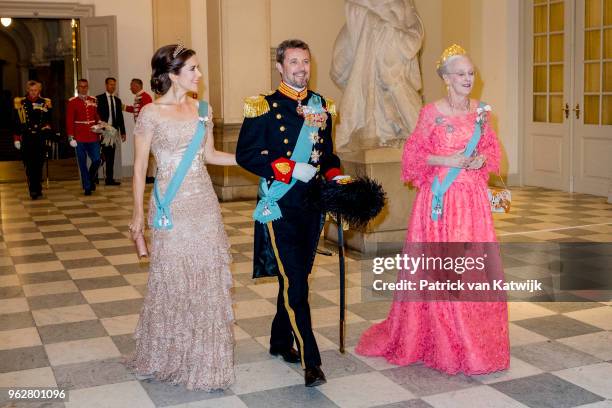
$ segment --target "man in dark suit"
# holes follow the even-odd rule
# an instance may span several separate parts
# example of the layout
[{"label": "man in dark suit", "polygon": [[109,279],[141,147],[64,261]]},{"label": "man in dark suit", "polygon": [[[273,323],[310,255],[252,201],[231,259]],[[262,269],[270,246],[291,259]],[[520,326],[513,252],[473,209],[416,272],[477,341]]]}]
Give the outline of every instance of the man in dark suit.
[{"label": "man in dark suit", "polygon": [[[126,141],[126,134],[122,109],[122,103],[120,99],[114,95],[116,88],[116,79],[112,77],[107,77],[105,81],[106,92],[97,96],[98,109],[98,113],[100,120],[106,122],[117,130],[121,136],[122,141]],[[115,145],[103,145],[102,150],[106,163],[106,185],[111,186],[116,186],[122,184],[114,179],[114,167]]]}]

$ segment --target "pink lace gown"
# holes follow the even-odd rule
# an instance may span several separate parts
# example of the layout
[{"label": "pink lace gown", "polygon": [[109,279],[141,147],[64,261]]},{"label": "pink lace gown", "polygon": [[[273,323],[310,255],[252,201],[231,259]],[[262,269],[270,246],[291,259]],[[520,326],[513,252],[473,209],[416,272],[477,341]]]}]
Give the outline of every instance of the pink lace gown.
[{"label": "pink lace gown", "polygon": [[[406,365],[420,361],[432,368],[451,374],[463,373],[467,375],[482,374],[507,369],[509,365],[509,345],[507,303],[503,302],[394,301],[387,318],[364,332],[356,348],[357,353],[367,356],[383,356],[393,364]],[[498,141],[494,132],[489,125],[488,116],[476,151],[488,157],[485,166],[479,170],[462,170],[443,198],[443,216],[435,223],[431,217],[431,184],[435,174],[442,180],[448,169],[426,165],[428,155],[449,155],[464,149],[473,132],[476,116],[476,112],[458,116],[444,116],[432,103],[422,108],[414,131],[404,146],[402,173],[403,179],[412,183],[418,190],[409,222],[406,242],[496,242],[496,238],[487,193],[488,172],[498,172],[500,156]]]},{"label": "pink lace gown", "polygon": [[[150,253],[150,267],[146,294],[135,333],[136,349],[128,364],[139,374],[152,375],[158,380],[183,385],[188,389],[212,391],[228,388],[234,382],[233,315],[230,289],[232,285],[230,245],[224,227],[219,204],[206,168],[203,142],[170,207],[174,227],[169,230],[152,230]],[[152,135],[151,146],[158,168],[156,178],[163,195],[196,131],[198,120],[174,120],[161,117],[155,110],[155,104],[149,104],[141,111],[134,131],[136,139],[149,131]],[[149,223],[155,211],[151,194]]]}]

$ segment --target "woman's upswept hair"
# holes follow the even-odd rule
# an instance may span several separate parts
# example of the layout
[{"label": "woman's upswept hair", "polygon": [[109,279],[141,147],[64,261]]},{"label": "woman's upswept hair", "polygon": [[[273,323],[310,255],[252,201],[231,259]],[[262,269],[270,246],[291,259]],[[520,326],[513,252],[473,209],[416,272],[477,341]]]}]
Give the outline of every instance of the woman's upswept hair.
[{"label": "woman's upswept hair", "polygon": [[152,91],[159,95],[164,95],[170,88],[172,83],[169,76],[170,72],[177,75],[187,60],[195,54],[194,50],[186,48],[179,48],[179,44],[172,44],[160,47],[154,54],[151,60],[152,75],[151,78],[151,87]]}]

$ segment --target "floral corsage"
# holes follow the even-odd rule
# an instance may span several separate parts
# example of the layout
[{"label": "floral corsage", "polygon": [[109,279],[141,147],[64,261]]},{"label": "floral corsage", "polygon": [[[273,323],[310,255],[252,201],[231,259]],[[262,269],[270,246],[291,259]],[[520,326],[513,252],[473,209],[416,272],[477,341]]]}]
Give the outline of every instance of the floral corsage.
[{"label": "floral corsage", "polygon": [[210,124],[210,120],[209,116],[203,116],[205,117],[199,116],[198,119],[204,126],[208,126]]},{"label": "floral corsage", "polygon": [[479,106],[476,110],[477,115],[476,122],[481,124],[482,127],[486,122],[487,118],[487,112],[491,112],[492,110],[491,106],[487,104],[481,107]]}]

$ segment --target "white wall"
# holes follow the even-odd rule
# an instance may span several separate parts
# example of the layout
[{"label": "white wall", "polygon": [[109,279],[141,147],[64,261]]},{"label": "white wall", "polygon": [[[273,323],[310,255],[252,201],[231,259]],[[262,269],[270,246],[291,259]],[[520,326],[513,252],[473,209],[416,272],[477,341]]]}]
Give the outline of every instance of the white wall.
[{"label": "white wall", "polygon": [[[424,18],[426,33],[437,25],[442,27],[440,47],[435,58],[437,60],[443,49],[456,42],[467,50],[479,71],[473,96],[489,103],[493,108],[493,125],[498,134],[503,150],[502,167],[501,171],[503,175],[508,175],[514,183],[518,181],[519,161],[519,98],[520,94],[519,71],[520,54],[519,39],[519,12],[520,2],[516,0],[442,0],[441,14],[436,21],[435,11],[437,7],[434,2],[416,0],[422,15],[429,15],[429,19]],[[426,79],[428,67],[423,66],[423,71]],[[442,88],[440,96],[446,94]],[[426,93],[431,91],[431,84],[428,92],[426,83]]]},{"label": "white wall", "polygon": [[491,1],[483,0],[480,9],[481,24],[480,41],[481,45],[480,54],[479,68],[484,84],[482,92],[482,99],[490,104],[494,108],[496,129],[505,154],[502,163],[502,173],[513,175],[517,174],[519,170],[519,108],[518,104],[520,91],[519,82],[519,2],[512,0],[501,0]]},{"label": "white wall", "polygon": [[[154,51],[153,46],[152,4],[150,0],[82,0],[81,4],[94,4],[96,16],[117,15],[118,66],[120,70],[117,74],[118,84],[118,93],[123,102],[129,104],[133,103],[133,96],[129,88],[131,78],[142,78],[146,92],[150,92],[149,82],[151,73],[150,61]],[[132,166],[134,150],[132,132],[134,123],[132,114],[124,113],[128,141],[122,145],[122,163],[124,168]],[[124,172],[124,176],[132,175]]]},{"label": "white wall", "polygon": [[199,99],[203,99],[210,100],[209,83],[208,55],[207,32],[207,9],[205,0],[190,0],[191,36],[191,42],[190,47],[196,52],[200,66],[200,71],[204,74],[199,88]]},{"label": "white wall", "polygon": [[221,44],[222,60],[223,118],[225,123],[243,123],[243,114],[244,98],[264,92],[271,88],[269,75],[270,69],[269,47],[270,41],[270,13],[268,0],[221,0],[221,27],[222,33]]},{"label": "white wall", "polygon": [[[453,42],[458,42],[469,50],[480,70],[482,83],[476,90],[480,97],[492,105],[497,116],[495,124],[507,158],[503,169],[503,173],[516,174],[519,170],[519,66],[519,2],[515,0],[415,0],[416,7],[424,21],[426,36],[422,59],[425,101],[429,102],[443,95],[443,86],[435,74],[435,63],[443,48]],[[223,0],[225,11],[234,19],[228,19],[226,13],[223,23],[232,25],[232,35],[228,35],[228,27],[224,27],[228,42],[240,41],[240,35],[249,44],[276,44],[286,38],[301,37],[311,45],[316,65],[312,86],[325,95],[340,100],[341,92],[328,76],[334,41],[344,21],[344,0],[312,0],[306,9],[299,0],[261,0],[253,3],[240,0]],[[119,94],[126,103],[133,99],[128,87],[132,77],[140,77],[148,91],[150,74],[150,59],[154,51],[152,0],[80,0],[80,4],[94,4],[96,16],[117,15],[119,73]],[[263,79],[254,81],[238,77],[231,78],[232,71],[243,63],[257,70],[258,76],[267,75],[265,67],[270,59],[253,61],[247,54],[223,56],[230,64],[229,70],[230,78],[225,78],[227,91],[235,94],[228,98],[228,105],[221,108],[229,122],[240,122],[241,98],[266,90],[258,88]],[[208,48],[206,28],[207,20],[207,6],[205,0],[190,0],[192,47],[197,51],[203,66],[205,87],[209,78],[206,68]],[[234,25],[244,25],[244,21],[234,15],[233,8],[239,7],[243,15],[265,8],[266,1],[269,1],[270,16],[258,15],[259,22],[256,31],[248,24],[241,30]],[[133,146],[130,136],[122,151],[122,162],[125,167],[132,164]],[[129,136],[133,127],[132,115],[125,116]],[[268,39],[260,28],[260,24],[269,24]],[[203,95],[207,98],[211,91],[206,87]],[[223,46],[227,55],[228,43]],[[28,0],[16,0],[28,4]]]},{"label": "white wall", "polygon": [[[95,16],[117,15],[118,68],[116,75],[118,82],[118,94],[124,102],[129,103],[133,102],[133,96],[128,88],[132,78],[137,77],[142,79],[145,85],[145,89],[149,92],[150,62],[153,50],[152,0],[78,0],[70,3],[85,5],[93,5],[95,9]],[[128,136],[128,141],[122,145],[122,166],[131,168],[133,161],[133,142],[132,137],[133,123],[132,114],[124,114]],[[14,0],[15,2],[24,4],[39,3],[51,4],[56,2],[49,0]],[[56,16],[70,18],[74,16]],[[67,3],[59,0],[57,3]]]},{"label": "white wall", "polygon": [[[284,40],[292,38],[298,38],[308,43],[312,51],[313,67],[309,87],[327,97],[333,98],[336,102],[340,101],[342,92],[332,81],[329,74],[331,66],[333,47],[337,36],[345,22],[344,7],[344,1],[338,0],[311,0],[306,3],[300,0],[271,0],[270,8],[271,12],[271,46],[275,47]],[[278,80],[270,85],[275,89],[281,80],[279,75]]]},{"label": "white wall", "polygon": [[425,34],[423,45],[421,52],[421,72],[423,88],[424,103],[430,103],[442,97],[444,88],[441,80],[435,71],[435,66],[440,54],[440,50],[443,49],[442,38],[442,24],[440,24],[442,12],[442,0],[415,0],[415,6],[423,22]]}]

